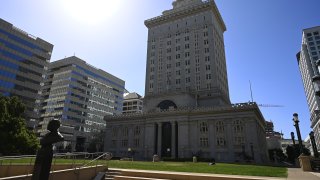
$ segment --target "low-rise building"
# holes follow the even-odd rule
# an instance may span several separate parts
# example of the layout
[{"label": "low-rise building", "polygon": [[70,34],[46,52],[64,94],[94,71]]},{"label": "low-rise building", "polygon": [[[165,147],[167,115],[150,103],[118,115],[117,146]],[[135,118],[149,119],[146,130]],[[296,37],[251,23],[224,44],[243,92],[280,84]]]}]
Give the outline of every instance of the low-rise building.
[{"label": "low-rise building", "polygon": [[123,114],[141,113],[142,113],[143,109],[143,100],[142,96],[137,93],[126,93],[124,94],[123,109]]}]

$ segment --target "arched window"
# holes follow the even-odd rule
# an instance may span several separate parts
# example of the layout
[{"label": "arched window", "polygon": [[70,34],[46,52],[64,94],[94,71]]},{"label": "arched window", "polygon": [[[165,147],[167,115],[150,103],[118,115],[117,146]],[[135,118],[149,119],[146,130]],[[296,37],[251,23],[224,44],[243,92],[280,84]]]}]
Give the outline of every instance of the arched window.
[{"label": "arched window", "polygon": [[207,122],[201,122],[200,125],[200,132],[203,133],[207,133],[208,131],[208,127]]},{"label": "arched window", "polygon": [[216,124],[216,131],[219,133],[223,133],[224,131],[224,123],[222,121],[218,121]]},{"label": "arched window", "polygon": [[234,132],[237,133],[242,133],[243,131],[244,130],[242,121],[238,120],[235,120],[233,124],[234,128]]}]

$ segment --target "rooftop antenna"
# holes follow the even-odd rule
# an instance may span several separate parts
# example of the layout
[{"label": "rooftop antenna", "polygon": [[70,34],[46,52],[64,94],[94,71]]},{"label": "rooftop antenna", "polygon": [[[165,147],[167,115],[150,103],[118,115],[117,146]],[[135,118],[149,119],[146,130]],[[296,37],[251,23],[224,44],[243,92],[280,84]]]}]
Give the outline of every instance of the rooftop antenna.
[{"label": "rooftop antenna", "polygon": [[249,81],[250,87],[251,101],[252,102],[253,102],[253,98],[252,87],[250,79]]}]

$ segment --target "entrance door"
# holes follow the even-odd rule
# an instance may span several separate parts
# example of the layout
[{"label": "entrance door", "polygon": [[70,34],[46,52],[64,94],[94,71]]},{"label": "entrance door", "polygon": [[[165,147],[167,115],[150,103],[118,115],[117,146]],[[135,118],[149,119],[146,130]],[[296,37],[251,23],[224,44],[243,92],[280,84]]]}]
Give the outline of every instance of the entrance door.
[{"label": "entrance door", "polygon": [[162,136],[161,140],[162,138],[161,144],[162,148],[161,146],[161,156],[164,157],[171,157],[171,153],[172,149],[171,145],[172,135],[172,129],[171,124],[170,122],[166,122],[162,124]]}]

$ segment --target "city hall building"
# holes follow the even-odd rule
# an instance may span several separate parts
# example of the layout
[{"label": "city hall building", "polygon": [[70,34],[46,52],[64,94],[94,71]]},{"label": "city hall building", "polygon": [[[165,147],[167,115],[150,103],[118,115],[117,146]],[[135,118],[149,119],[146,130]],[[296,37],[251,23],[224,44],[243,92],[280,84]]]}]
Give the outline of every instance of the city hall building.
[{"label": "city hall building", "polygon": [[130,155],[138,159],[150,159],[156,154],[162,158],[190,158],[195,155],[201,158],[213,159],[228,162],[251,160],[260,163],[267,162],[267,153],[265,129],[265,121],[256,103],[230,104],[223,34],[227,29],[214,1],[188,0],[175,0],[171,10],[164,11],[162,15],[145,21],[145,24],[148,28],[148,41],[146,79],[143,113],[114,116],[105,116],[106,125],[105,151],[112,152],[114,156],[124,157]]}]

